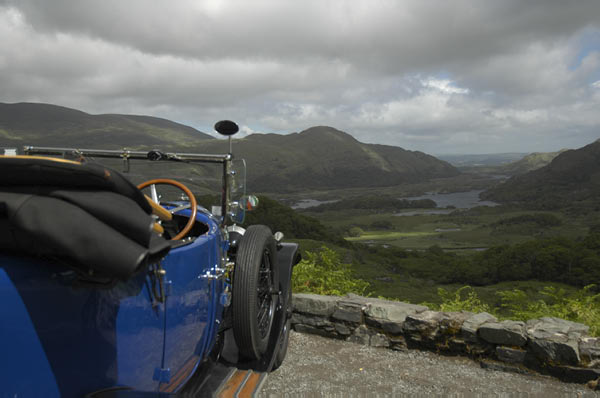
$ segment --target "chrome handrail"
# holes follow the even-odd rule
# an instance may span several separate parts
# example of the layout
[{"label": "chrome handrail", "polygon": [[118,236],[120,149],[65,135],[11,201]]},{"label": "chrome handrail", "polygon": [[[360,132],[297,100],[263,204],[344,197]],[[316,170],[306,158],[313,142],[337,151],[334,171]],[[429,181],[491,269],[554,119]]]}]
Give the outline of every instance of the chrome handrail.
[{"label": "chrome handrail", "polygon": [[[168,152],[163,153],[155,150],[147,151],[132,151],[127,149],[117,150],[86,149],[72,148],[47,147],[23,146],[24,153],[28,155],[33,154],[56,155],[64,156],[68,154],[97,157],[110,158],[127,158],[131,159],[156,160],[185,161],[196,162],[223,163],[232,159],[232,154],[204,154]],[[161,156],[155,159],[151,158],[151,154],[156,154]]]}]

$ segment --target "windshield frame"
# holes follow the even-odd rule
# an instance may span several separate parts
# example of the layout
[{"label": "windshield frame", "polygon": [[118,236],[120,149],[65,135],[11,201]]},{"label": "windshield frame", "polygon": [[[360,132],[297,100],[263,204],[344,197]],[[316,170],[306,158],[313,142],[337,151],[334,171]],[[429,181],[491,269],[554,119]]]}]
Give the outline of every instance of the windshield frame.
[{"label": "windshield frame", "polygon": [[134,151],[126,149],[118,150],[92,149],[86,149],[54,147],[23,146],[23,153],[28,156],[35,155],[40,155],[61,156],[62,158],[77,159],[83,160],[87,157],[121,159],[123,159],[126,169],[129,169],[129,159],[147,160],[154,162],[173,162],[196,163],[205,163],[222,164],[222,184],[221,207],[221,226],[224,228],[227,222],[231,217],[232,206],[238,204],[231,201],[231,193],[233,177],[232,168],[233,155],[231,153],[225,154],[206,154],[194,153],[162,152],[158,150],[142,151]]}]

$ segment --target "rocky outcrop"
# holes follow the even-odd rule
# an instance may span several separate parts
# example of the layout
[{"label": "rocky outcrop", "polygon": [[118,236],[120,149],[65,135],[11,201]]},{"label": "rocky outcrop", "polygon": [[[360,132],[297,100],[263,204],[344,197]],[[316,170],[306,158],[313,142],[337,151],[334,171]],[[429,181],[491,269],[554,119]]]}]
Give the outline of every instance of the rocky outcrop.
[{"label": "rocky outcrop", "polygon": [[[564,380],[584,383],[600,377],[600,339],[588,336],[589,328],[584,325],[556,318],[546,317],[525,322],[506,320],[501,322],[488,313],[450,312],[431,311],[425,306],[350,295],[344,297],[322,296],[311,294],[294,294],[292,323],[296,331],[325,336],[371,346],[401,350],[412,348],[433,350],[450,354],[465,355],[485,360],[485,367],[507,369],[514,371],[527,371],[531,369],[554,375]],[[499,365],[490,365],[490,360],[494,361]]]}]

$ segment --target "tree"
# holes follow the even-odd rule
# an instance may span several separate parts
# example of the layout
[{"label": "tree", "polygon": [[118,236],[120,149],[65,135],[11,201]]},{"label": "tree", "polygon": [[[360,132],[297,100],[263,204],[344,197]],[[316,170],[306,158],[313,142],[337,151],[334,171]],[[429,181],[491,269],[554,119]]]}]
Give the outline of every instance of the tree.
[{"label": "tree", "polygon": [[364,234],[364,230],[363,230],[359,227],[356,226],[351,228],[348,231],[348,235],[351,237],[359,237]]}]

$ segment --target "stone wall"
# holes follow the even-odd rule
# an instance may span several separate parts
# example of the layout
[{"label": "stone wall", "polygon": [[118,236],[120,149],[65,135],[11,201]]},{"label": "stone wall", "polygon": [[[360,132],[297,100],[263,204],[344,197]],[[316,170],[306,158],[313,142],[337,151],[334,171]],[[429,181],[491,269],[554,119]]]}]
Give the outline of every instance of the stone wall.
[{"label": "stone wall", "polygon": [[343,297],[308,294],[294,294],[292,322],[294,329],[299,332],[316,334],[327,337],[341,339],[361,344],[398,350],[413,349],[425,349],[452,355],[466,355],[481,361],[482,366],[518,372],[535,371],[550,374],[566,381],[583,383],[600,378],[600,339],[588,336],[589,328],[585,325],[550,317],[526,321],[500,321],[488,313],[448,312],[431,311],[426,306],[356,296],[351,294]]}]

